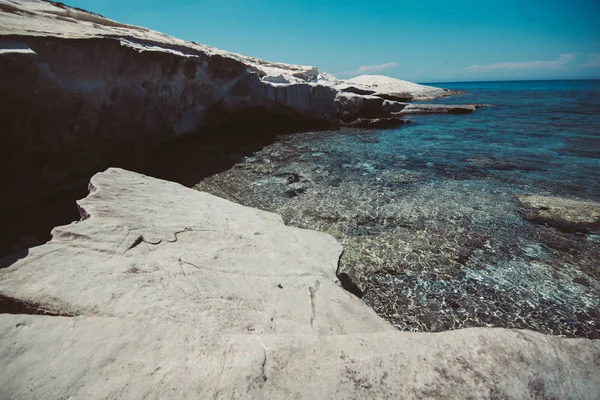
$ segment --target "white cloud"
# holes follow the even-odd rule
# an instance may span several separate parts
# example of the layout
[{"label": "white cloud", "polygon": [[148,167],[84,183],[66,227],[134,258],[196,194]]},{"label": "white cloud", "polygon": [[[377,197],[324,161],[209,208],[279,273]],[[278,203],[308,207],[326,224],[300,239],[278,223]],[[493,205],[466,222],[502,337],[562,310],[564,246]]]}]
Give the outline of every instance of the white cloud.
[{"label": "white cloud", "polygon": [[484,65],[472,65],[463,69],[467,70],[471,70],[475,71],[480,70],[514,69],[558,69],[562,68],[576,58],[577,54],[561,54],[556,60],[546,61],[509,62],[507,62]]},{"label": "white cloud", "polygon": [[390,62],[385,64],[366,66],[360,66],[357,70],[353,71],[340,72],[336,75],[350,76],[354,76],[368,74],[378,73],[388,69],[399,67],[397,63]]},{"label": "white cloud", "polygon": [[582,67],[587,68],[600,68],[600,54],[589,54],[590,58],[589,59],[586,63],[582,65]]}]

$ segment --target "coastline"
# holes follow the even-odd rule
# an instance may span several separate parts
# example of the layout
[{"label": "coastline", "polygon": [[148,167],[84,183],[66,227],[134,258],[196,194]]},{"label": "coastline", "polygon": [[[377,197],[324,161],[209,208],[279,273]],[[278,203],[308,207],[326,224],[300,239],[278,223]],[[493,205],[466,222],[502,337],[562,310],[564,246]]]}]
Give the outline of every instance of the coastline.
[{"label": "coastline", "polygon": [[[0,0],[0,73],[8,78],[0,92],[5,104],[0,123],[9,128],[0,139],[4,195],[0,201],[4,230],[0,258],[0,382],[6,399],[37,398],[286,398],[327,399],[368,398],[594,398],[600,396],[600,220],[600,138],[597,134],[596,89],[553,88],[550,84],[454,83],[446,90],[373,74],[343,81],[309,66],[274,63],[175,38],[145,28],[122,24],[87,11],[44,0]],[[467,93],[450,88],[471,85]]]},{"label": "coastline", "polygon": [[[184,398],[203,397],[342,399],[354,396],[395,397],[399,394],[416,398],[428,396],[463,398],[479,392],[484,399],[501,395],[527,399],[541,393],[564,398],[593,398],[598,392],[597,360],[600,354],[600,341],[560,338],[526,330],[475,328],[433,334],[400,332],[380,318],[359,299],[335,283],[335,269],[343,246],[328,234],[285,226],[278,215],[249,208],[176,184],[113,168],[93,177],[88,197],[78,202],[82,221],[54,229],[52,241],[12,260],[0,270],[0,348],[6,359],[0,379],[4,396],[10,399],[33,395],[94,398],[162,398],[166,393]],[[51,364],[30,362],[32,355]],[[564,371],[569,370],[569,383],[564,380]]]}]

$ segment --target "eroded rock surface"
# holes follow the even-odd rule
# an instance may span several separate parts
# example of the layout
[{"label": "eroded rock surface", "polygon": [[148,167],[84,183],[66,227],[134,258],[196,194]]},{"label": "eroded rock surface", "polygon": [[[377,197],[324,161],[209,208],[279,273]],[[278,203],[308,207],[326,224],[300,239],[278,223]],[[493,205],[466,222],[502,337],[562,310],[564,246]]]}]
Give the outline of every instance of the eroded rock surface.
[{"label": "eroded rock surface", "polygon": [[[210,195],[186,189],[180,185],[117,169],[111,169],[94,177],[90,184],[91,195],[78,203],[84,221],[53,229],[53,240],[44,246],[29,249],[27,257],[1,273],[0,293],[57,314],[98,315],[203,326],[211,331],[232,333],[269,332],[286,334],[320,332],[330,334],[391,329],[368,308],[335,285],[337,263],[343,247],[332,237],[312,231],[286,227],[277,215],[237,205]],[[342,308],[351,303],[360,305],[353,319]],[[60,271],[64,278],[78,276],[79,283],[74,288],[72,279],[62,279],[54,273]],[[12,258],[6,258],[5,263],[10,265]]]},{"label": "eroded rock surface", "polygon": [[600,341],[552,337],[528,331],[497,329],[470,329],[434,334],[418,334],[396,331],[357,298],[336,285],[335,271],[342,248],[330,235],[285,226],[279,216],[243,206],[175,184],[118,169],[111,169],[92,178],[89,196],[80,202],[82,221],[54,229],[52,242],[1,262],[0,296],[26,306],[11,309],[3,301],[0,319],[0,385],[3,399],[44,398],[128,399],[195,398],[345,399],[350,398],[430,398],[587,399],[600,397]]}]

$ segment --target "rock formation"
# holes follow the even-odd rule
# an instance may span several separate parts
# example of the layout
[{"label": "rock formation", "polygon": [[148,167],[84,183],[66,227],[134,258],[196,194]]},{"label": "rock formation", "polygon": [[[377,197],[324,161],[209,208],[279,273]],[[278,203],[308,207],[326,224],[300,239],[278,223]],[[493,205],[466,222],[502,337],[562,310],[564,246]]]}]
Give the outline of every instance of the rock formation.
[{"label": "rock formation", "polygon": [[592,399],[600,397],[600,342],[552,337],[528,331],[477,328],[434,334],[398,332],[357,298],[337,285],[335,271],[342,248],[330,235],[285,226],[277,215],[242,206],[172,183],[117,169],[110,169],[92,178],[89,197],[79,202],[81,221],[54,229],[51,242],[0,262],[0,385],[2,399],[47,398],[124,399],[200,398],[317,399],[384,398]]},{"label": "rock formation", "polygon": [[573,232],[600,232],[600,203],[592,201],[586,201],[570,199],[552,196],[526,195],[519,195],[518,198],[524,210],[523,217],[533,222],[551,226],[564,231]]},{"label": "rock formation", "polygon": [[[0,206],[7,206],[87,181],[93,173],[113,165],[131,166],[141,157],[166,142],[187,134],[204,133],[210,142],[210,129],[223,126],[246,131],[250,125],[311,128],[337,125],[340,121],[351,122],[361,118],[389,118],[406,106],[405,100],[434,98],[455,93],[447,90],[418,85],[383,77],[366,77],[365,85],[357,78],[348,82],[339,80],[312,67],[269,62],[178,39],[144,28],[122,24],[86,11],[43,0],[0,0],[0,75],[4,78],[0,90],[0,124],[3,128],[0,144],[0,176],[4,192]],[[387,125],[380,120],[372,126]],[[364,120],[360,125],[369,126]]]},{"label": "rock formation", "polygon": [[363,75],[348,80],[346,84],[355,85],[364,90],[373,91],[369,93],[364,92],[363,94],[371,94],[383,97],[389,100],[407,101],[420,100],[418,101],[430,100],[457,94],[458,92],[446,89],[438,88],[416,84],[411,82],[400,80],[385,76],[377,75]]},{"label": "rock formation", "polygon": [[475,105],[458,105],[436,104],[409,104],[400,111],[397,115],[416,114],[469,114],[474,112],[477,108],[484,107],[484,105],[477,104]]}]

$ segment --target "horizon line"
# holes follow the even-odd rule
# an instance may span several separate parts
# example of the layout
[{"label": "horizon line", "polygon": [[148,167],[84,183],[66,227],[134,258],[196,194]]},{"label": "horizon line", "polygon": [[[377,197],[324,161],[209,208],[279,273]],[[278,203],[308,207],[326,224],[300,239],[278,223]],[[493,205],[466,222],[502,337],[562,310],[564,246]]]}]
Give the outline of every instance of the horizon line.
[{"label": "horizon line", "polygon": [[496,80],[483,80],[461,81],[438,81],[418,82],[414,82],[416,83],[424,85],[441,84],[448,83],[479,83],[502,82],[535,82],[558,81],[579,81],[600,80],[600,76],[595,78],[567,78],[545,79],[518,79]]}]

